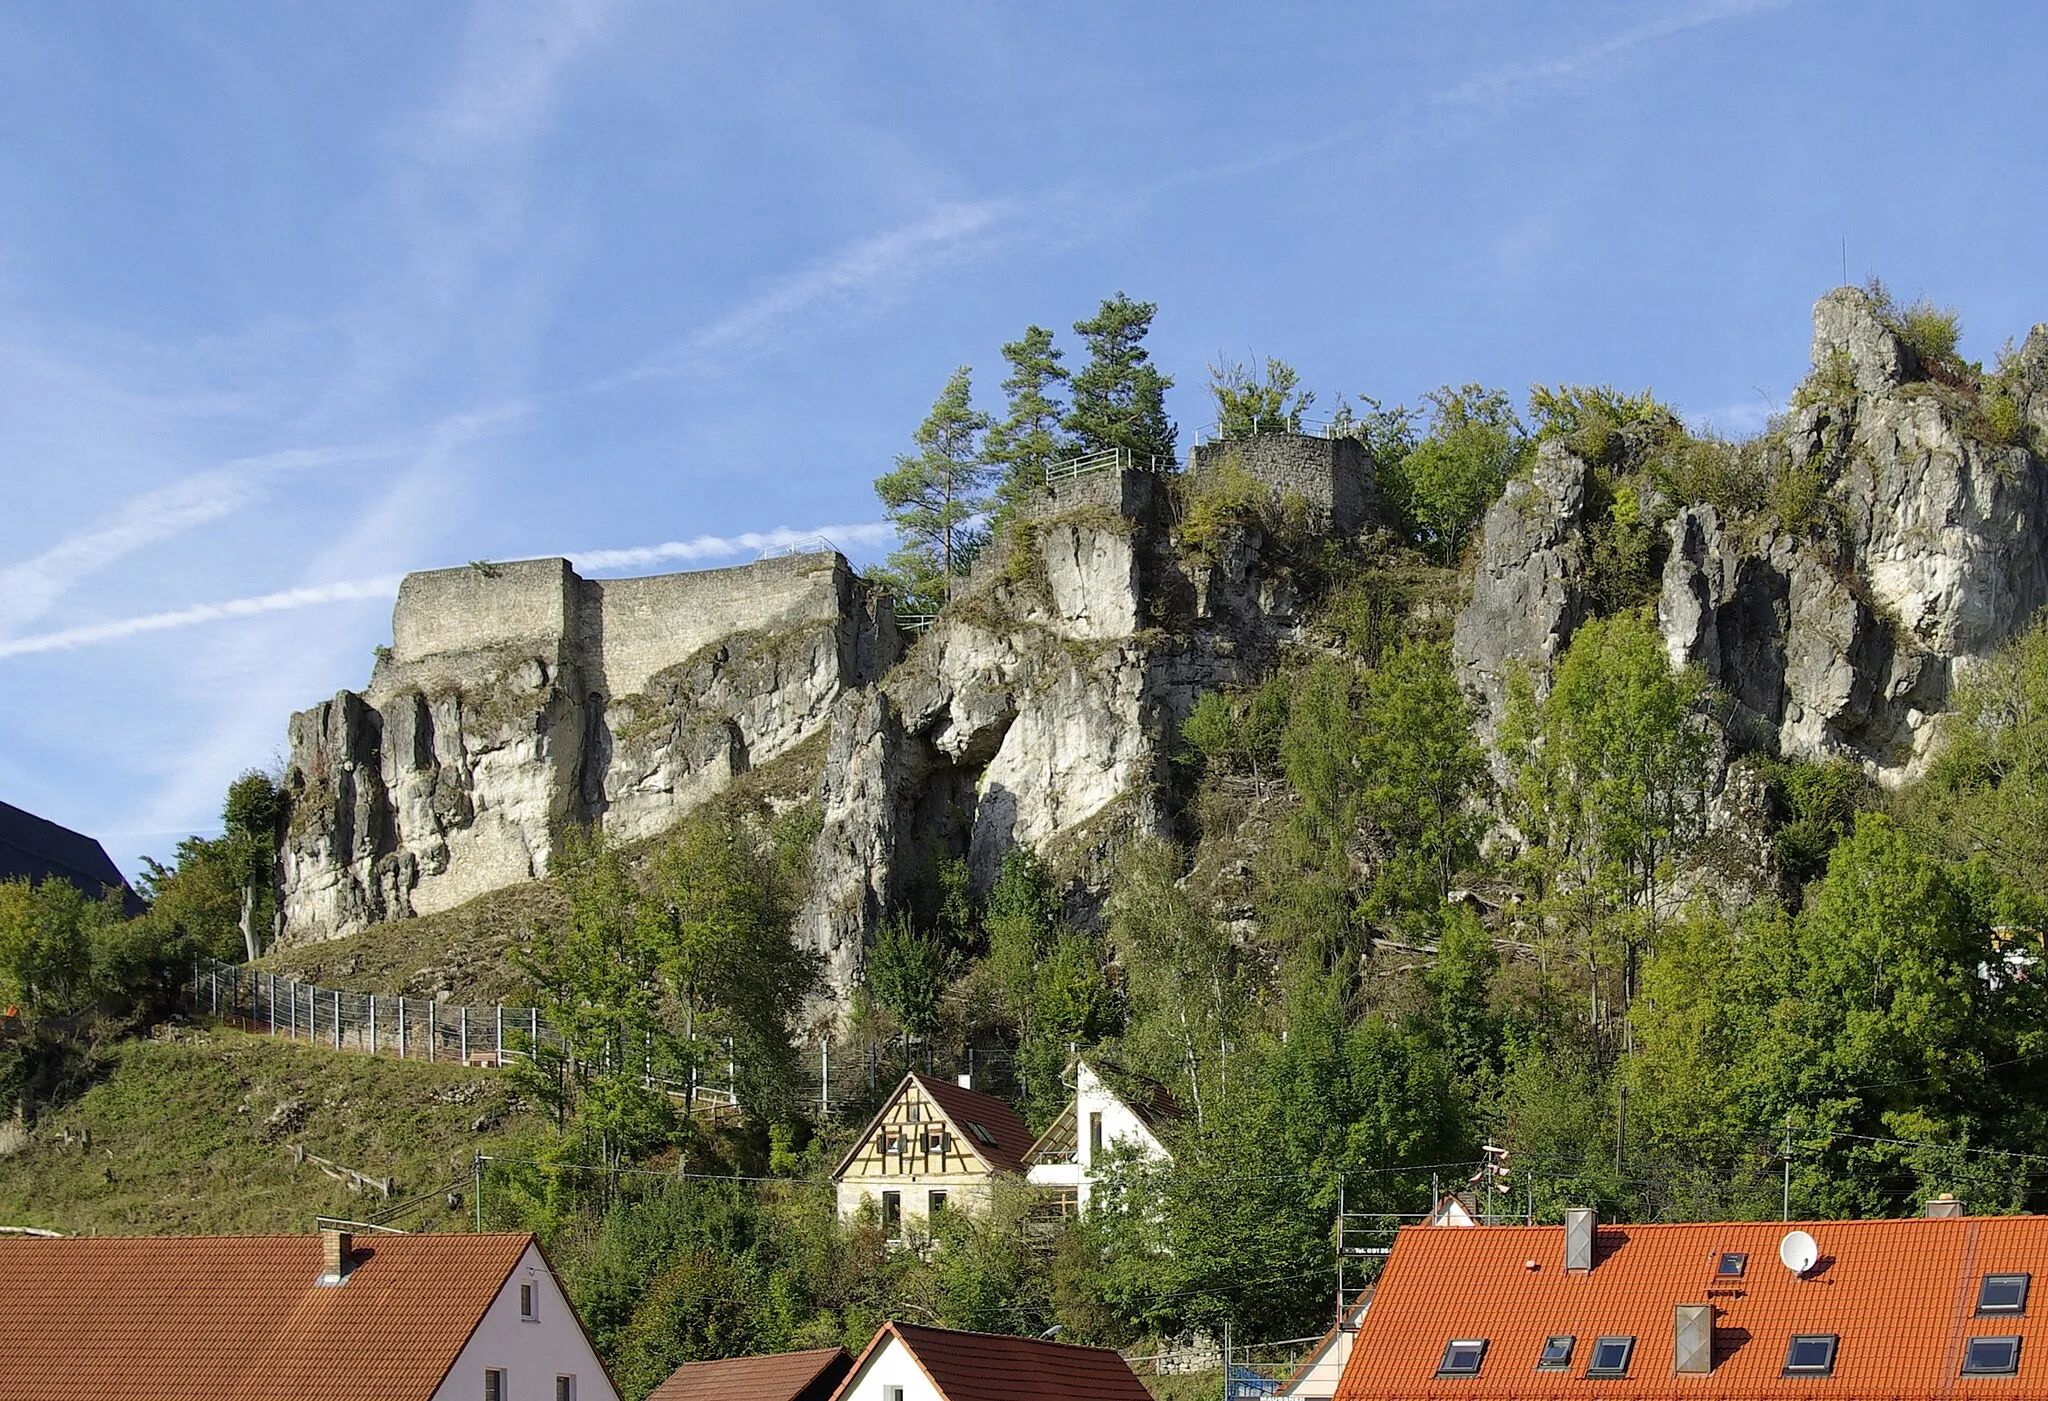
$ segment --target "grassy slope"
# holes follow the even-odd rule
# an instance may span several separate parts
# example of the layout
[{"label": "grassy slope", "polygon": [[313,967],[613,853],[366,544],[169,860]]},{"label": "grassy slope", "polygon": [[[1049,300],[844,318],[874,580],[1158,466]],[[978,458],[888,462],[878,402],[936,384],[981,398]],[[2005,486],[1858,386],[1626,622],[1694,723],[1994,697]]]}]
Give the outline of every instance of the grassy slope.
[{"label": "grassy slope", "polygon": [[[26,1146],[0,1159],[0,1223],[100,1234],[233,1233],[312,1230],[316,1214],[358,1219],[387,1208],[381,1197],[354,1195],[311,1164],[294,1165],[287,1143],[364,1172],[397,1179],[393,1203],[465,1176],[474,1152],[503,1150],[512,1136],[538,1126],[530,1116],[511,1108],[499,1073],[325,1051],[223,1028],[181,1029],[178,1041],[134,1040],[107,1049],[103,1077],[85,1093],[46,1113]],[[463,1208],[451,1210],[441,1201],[400,1221],[410,1229],[464,1229],[469,1221],[466,1181]],[[300,1109],[279,1115],[279,1107],[295,1101]]]},{"label": "grassy slope", "polygon": [[[567,914],[562,894],[553,880],[541,879],[487,893],[450,910],[377,925],[348,938],[275,950],[258,962],[258,968],[319,986],[380,994],[446,998],[461,1005],[524,1004],[531,994],[526,981],[511,964],[510,952],[530,939],[532,930]],[[729,790],[737,799],[760,798],[778,812],[813,796],[823,761],[826,736],[822,732],[738,779]],[[627,849],[636,862],[651,856],[664,839],[657,837],[635,843]]]}]

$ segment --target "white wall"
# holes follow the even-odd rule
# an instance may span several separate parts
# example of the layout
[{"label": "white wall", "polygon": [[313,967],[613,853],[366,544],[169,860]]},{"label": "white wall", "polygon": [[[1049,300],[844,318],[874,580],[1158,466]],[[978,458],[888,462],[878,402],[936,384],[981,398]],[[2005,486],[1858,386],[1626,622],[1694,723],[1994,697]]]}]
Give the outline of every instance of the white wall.
[{"label": "white wall", "polygon": [[850,1375],[836,1396],[835,1401],[885,1401],[888,1387],[901,1386],[903,1401],[946,1401],[915,1359],[892,1333],[868,1358],[865,1364]]},{"label": "white wall", "polygon": [[1136,1149],[1143,1157],[1161,1161],[1171,1157],[1147,1125],[1082,1061],[1078,1066],[1076,1081],[1076,1161],[1079,1166],[1078,1205],[1086,1211],[1096,1168],[1090,1115],[1102,1115],[1102,1136],[1105,1155],[1120,1146]]},{"label": "white wall", "polygon": [[[557,1376],[576,1376],[575,1401],[619,1401],[571,1308],[537,1247],[530,1245],[434,1396],[434,1401],[482,1401],[486,1368],[504,1369],[508,1384],[506,1401],[555,1401]],[[538,1321],[523,1320],[520,1309],[520,1284],[536,1285]]]},{"label": "white wall", "polygon": [[1334,1397],[1356,1335],[1355,1331],[1340,1331],[1332,1338],[1307,1371],[1278,1393],[1283,1398],[1297,1398],[1301,1401],[1327,1401]]}]

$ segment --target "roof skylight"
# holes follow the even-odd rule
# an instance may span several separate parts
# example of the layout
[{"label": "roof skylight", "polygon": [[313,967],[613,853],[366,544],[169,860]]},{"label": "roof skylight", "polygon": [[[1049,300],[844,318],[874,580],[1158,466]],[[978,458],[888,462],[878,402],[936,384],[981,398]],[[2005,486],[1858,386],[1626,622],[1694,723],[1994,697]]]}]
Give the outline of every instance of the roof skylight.
[{"label": "roof skylight", "polygon": [[1740,1278],[1746,1273],[1747,1253],[1729,1252],[1718,1255],[1715,1272],[1716,1276],[1727,1278]]},{"label": "roof skylight", "polygon": [[1538,1370],[1563,1370],[1569,1366],[1575,1343],[1575,1335],[1553,1335],[1546,1338],[1537,1363]]},{"label": "roof skylight", "polygon": [[2016,1373],[2021,1343],[2021,1338],[2014,1336],[1970,1338],[1967,1342],[1961,1369],[1963,1375],[2010,1375]]},{"label": "roof skylight", "polygon": [[1632,1336],[1602,1336],[1597,1339],[1588,1362],[1586,1377],[1626,1377],[1636,1339]]},{"label": "roof skylight", "polygon": [[1976,1311],[1979,1315],[2024,1315],[2030,1280],[2030,1274],[2017,1273],[2013,1274],[1988,1274],[1982,1277]]},{"label": "roof skylight", "polygon": [[1827,1376],[1832,1374],[1838,1341],[1837,1335],[1794,1335],[1789,1342],[1783,1369],[1784,1376]]},{"label": "roof skylight", "polygon": [[1446,1344],[1437,1376],[1475,1376],[1480,1370],[1487,1346],[1487,1339],[1463,1339],[1450,1341]]}]

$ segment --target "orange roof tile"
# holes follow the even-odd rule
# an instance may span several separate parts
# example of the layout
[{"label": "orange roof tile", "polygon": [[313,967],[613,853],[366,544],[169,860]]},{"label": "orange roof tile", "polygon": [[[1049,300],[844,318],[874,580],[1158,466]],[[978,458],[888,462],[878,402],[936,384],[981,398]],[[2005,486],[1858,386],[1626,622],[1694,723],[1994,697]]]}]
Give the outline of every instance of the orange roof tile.
[{"label": "orange roof tile", "polygon": [[826,1401],[852,1367],[854,1358],[842,1347],[827,1349],[686,1363],[651,1393],[647,1401],[711,1401]]},{"label": "orange roof tile", "polygon": [[0,1395],[11,1401],[73,1401],[92,1397],[147,1396],[154,1401],[253,1401],[257,1398],[304,1397],[327,1401],[428,1401],[532,1241],[529,1235],[420,1235],[356,1238],[351,1271],[341,1286],[321,1286],[322,1242],[319,1236],[0,1239]]},{"label": "orange roof tile", "polygon": [[1019,1337],[950,1330],[892,1321],[878,1331],[834,1397],[845,1395],[871,1356],[893,1335],[913,1355],[944,1401],[1151,1401],[1150,1394],[1116,1351]]},{"label": "orange roof tile", "polygon": [[[1564,1272],[1562,1227],[1404,1228],[1400,1233],[1363,1321],[1337,1395],[1340,1401],[1494,1398],[1702,1398],[2048,1398],[2048,1216],[1824,1222],[1602,1226],[1591,1272]],[[1706,1374],[1674,1374],[1674,1306],[1712,1305],[1714,1368]],[[2045,1286],[2029,1299],[2026,1317],[1976,1317],[1979,1280],[1986,1273],[2028,1273]],[[1966,1339],[1991,1335],[2022,1337],[2018,1376],[1965,1378],[1959,1372]],[[1837,1334],[1836,1360],[1830,1376],[1782,1376],[1789,1340],[1796,1334]],[[1595,1338],[1633,1335],[1636,1347],[1626,1379],[1592,1379],[1584,1374]],[[1489,1342],[1477,1376],[1436,1377],[1447,1341],[1468,1338]],[[1795,1227],[1817,1238],[1820,1259],[1802,1278],[1779,1263],[1779,1241]],[[1549,1335],[1573,1335],[1577,1341],[1568,1370],[1543,1372],[1535,1364]],[[1749,1256],[1741,1278],[1716,1277],[1715,1264],[1725,1251]]]}]

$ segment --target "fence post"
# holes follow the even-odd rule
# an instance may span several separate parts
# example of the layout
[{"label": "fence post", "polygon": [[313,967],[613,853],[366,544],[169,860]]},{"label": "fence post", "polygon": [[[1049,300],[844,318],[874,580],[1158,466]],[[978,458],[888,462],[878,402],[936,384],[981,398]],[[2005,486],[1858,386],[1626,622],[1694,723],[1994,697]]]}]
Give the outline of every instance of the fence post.
[{"label": "fence post", "polygon": [[820,1047],[821,1055],[820,1096],[820,1119],[821,1123],[829,1116],[829,1037],[821,1037]]},{"label": "fence post", "polygon": [[461,1064],[467,1066],[469,1057],[467,1031],[467,1007],[459,1007],[459,1052]]},{"label": "fence post", "polygon": [[496,1039],[495,1060],[496,1068],[503,1068],[504,1062],[504,1045],[503,1004],[496,1004],[494,1008],[495,1014],[495,1033]]},{"label": "fence post", "polygon": [[535,1065],[539,1065],[538,1051],[539,1047],[538,1036],[538,1008],[530,1008],[530,1032],[529,1059]]},{"label": "fence post", "polygon": [[268,984],[266,989],[265,1008],[269,1034],[273,1039],[277,1029],[275,1017],[275,987],[276,979],[274,974],[266,974]]},{"label": "fence post", "polygon": [[341,1050],[342,1043],[341,992],[337,989],[333,992],[332,1003],[332,1009],[334,1021],[333,1032],[333,1045],[336,1050]]},{"label": "fence post", "polygon": [[369,1054],[375,1056],[377,1049],[377,995],[373,992],[369,997]]},{"label": "fence post", "polygon": [[402,1061],[405,1057],[406,1050],[405,999],[402,994],[398,997],[397,1026],[397,1055]]},{"label": "fence post", "polygon": [[428,1028],[429,1062],[433,1063],[436,1058],[438,1003],[434,1000],[429,998],[429,1021]]},{"label": "fence post", "polygon": [[211,970],[210,985],[211,1010],[213,1015],[217,1016],[219,1008],[219,980],[218,969]]}]

